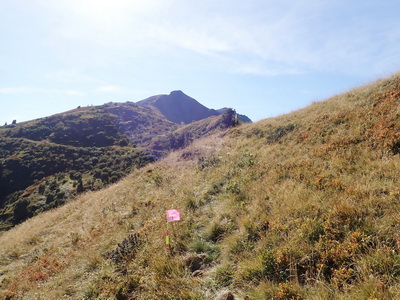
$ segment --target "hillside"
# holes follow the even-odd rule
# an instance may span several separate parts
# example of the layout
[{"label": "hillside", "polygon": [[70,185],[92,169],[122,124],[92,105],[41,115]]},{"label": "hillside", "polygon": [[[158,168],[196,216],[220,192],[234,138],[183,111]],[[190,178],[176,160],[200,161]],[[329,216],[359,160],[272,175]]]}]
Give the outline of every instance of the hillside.
[{"label": "hillside", "polygon": [[154,107],[141,106],[131,102],[123,103],[111,103],[99,106],[79,107],[73,110],[33,121],[0,127],[0,231],[8,228],[44,211],[61,205],[85,191],[99,189],[118,180],[129,173],[133,168],[141,167],[165,155],[172,150],[184,147],[197,138],[235,125],[233,109],[224,114],[204,119],[187,125],[177,124],[170,121]]},{"label": "hillside", "polygon": [[[332,98],[287,115],[237,127],[199,140],[159,161],[133,171],[128,177],[100,191],[86,193],[60,208],[43,213],[0,235],[0,295],[6,299],[309,299],[400,299],[400,293],[400,159],[400,73],[391,77]],[[171,252],[165,249],[165,209],[181,209],[181,221],[170,224]]]}]

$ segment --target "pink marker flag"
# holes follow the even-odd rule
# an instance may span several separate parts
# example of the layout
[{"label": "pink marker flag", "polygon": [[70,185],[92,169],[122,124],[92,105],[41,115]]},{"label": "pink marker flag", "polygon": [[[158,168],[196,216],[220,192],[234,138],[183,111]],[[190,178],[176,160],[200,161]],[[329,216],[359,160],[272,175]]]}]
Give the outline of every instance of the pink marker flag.
[{"label": "pink marker flag", "polygon": [[180,219],[180,214],[179,210],[173,209],[169,210],[166,210],[167,223],[168,222],[172,222],[181,220]]}]

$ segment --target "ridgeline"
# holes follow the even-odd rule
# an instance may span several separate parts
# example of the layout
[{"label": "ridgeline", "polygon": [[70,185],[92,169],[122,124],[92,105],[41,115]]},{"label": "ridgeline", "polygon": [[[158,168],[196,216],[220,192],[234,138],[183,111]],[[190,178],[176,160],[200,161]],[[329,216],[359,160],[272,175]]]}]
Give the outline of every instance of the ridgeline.
[{"label": "ridgeline", "polygon": [[168,102],[169,112],[192,111],[194,115],[199,110],[195,120],[186,124],[181,122],[178,112],[176,122],[170,121],[165,114],[153,105],[136,104],[131,102],[123,103],[110,103],[100,106],[79,107],[73,110],[44,118],[22,123],[0,127],[0,231],[5,230],[31,217],[49,209],[62,205],[83,192],[97,190],[117,181],[127,175],[135,168],[139,168],[164,156],[172,150],[183,148],[198,138],[238,124],[235,118],[235,112],[231,109],[223,113],[207,114],[202,113],[209,110],[193,99],[180,92],[178,98],[166,96],[156,103]]}]

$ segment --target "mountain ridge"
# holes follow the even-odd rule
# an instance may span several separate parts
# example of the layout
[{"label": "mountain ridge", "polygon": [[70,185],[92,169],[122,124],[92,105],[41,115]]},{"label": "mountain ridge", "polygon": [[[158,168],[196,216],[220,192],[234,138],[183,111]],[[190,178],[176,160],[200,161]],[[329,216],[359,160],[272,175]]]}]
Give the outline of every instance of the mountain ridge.
[{"label": "mountain ridge", "polygon": [[[176,90],[167,95],[161,95],[153,96],[137,102],[135,103],[142,106],[154,107],[170,121],[178,124],[182,123],[187,124],[224,113],[229,108],[219,109],[221,110],[210,109],[201,104],[193,98],[188,96],[180,90]],[[242,116],[241,121],[248,123],[252,121],[246,116]]]},{"label": "mountain ridge", "polygon": [[[0,127],[0,230],[5,229],[45,210],[61,205],[83,191],[96,190],[116,181],[130,172],[132,168],[140,167],[165,155],[171,151],[186,146],[199,137],[237,125],[233,110],[214,116],[205,115],[203,119],[185,125],[171,122],[156,108],[150,105],[139,105],[132,102],[118,103],[111,102],[98,106],[81,107],[51,116],[17,124]],[[196,101],[196,107],[204,107]],[[171,109],[179,110],[175,104]],[[37,185],[36,181],[41,181],[42,185]]]}]

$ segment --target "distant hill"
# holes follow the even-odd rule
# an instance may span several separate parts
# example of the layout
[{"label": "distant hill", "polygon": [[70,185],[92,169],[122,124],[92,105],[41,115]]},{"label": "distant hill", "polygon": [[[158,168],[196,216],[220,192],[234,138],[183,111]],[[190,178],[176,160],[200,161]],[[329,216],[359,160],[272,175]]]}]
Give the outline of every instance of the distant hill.
[{"label": "distant hill", "polygon": [[[155,108],[170,121],[179,124],[183,123],[187,124],[213,116],[217,116],[222,114],[229,108],[225,108],[218,110],[210,109],[199,103],[199,102],[183,93],[183,92],[179,90],[177,91],[173,91],[168,95],[160,95],[151,97],[135,103],[141,106],[151,107]],[[251,120],[246,116],[238,114],[239,120],[245,123],[251,122]]]},{"label": "distant hill", "polygon": [[[341,299],[400,299],[400,73],[393,76],[314,104],[289,114],[239,126],[196,140],[186,148],[171,152],[162,159],[132,171],[130,175],[102,190],[85,193],[61,207],[46,212],[0,234],[0,299],[7,299],[257,299]],[[177,128],[173,145],[204,130],[221,127],[224,122],[213,116],[208,124],[203,120]],[[166,209],[179,209],[181,220],[168,225],[170,242],[166,249],[166,222],[165,213]],[[30,152],[20,150],[8,159],[14,162]],[[225,115],[225,121],[232,121],[232,115]],[[160,146],[165,142],[160,140],[155,143]],[[23,211],[23,203],[16,208]],[[125,154],[124,147],[118,155]]]},{"label": "distant hill", "polygon": [[189,117],[185,121],[196,119],[195,123],[182,124],[183,120],[170,121],[156,106],[144,104],[154,101],[146,100],[139,105],[132,102],[120,103],[109,103],[99,106],[80,107],[63,113],[27,122],[0,127],[0,230],[5,229],[45,210],[61,205],[83,191],[100,189],[106,185],[115,182],[130,172],[133,168],[140,167],[165,155],[169,152],[186,146],[196,139],[211,134],[216,131],[236,125],[233,109],[222,115],[205,107],[193,99],[180,92],[172,92],[173,97],[154,100],[161,108],[170,105],[168,111],[161,109],[166,115],[183,117],[187,112]]},{"label": "distant hill", "polygon": [[169,121],[179,124],[182,123],[186,124],[213,116],[219,115],[220,113],[212,109],[207,108],[198,102],[194,99],[188,96],[181,91],[173,91],[168,95],[160,95],[151,97],[141,101],[137,102],[138,105],[143,106],[148,106],[157,108]]}]

